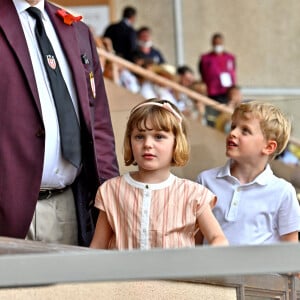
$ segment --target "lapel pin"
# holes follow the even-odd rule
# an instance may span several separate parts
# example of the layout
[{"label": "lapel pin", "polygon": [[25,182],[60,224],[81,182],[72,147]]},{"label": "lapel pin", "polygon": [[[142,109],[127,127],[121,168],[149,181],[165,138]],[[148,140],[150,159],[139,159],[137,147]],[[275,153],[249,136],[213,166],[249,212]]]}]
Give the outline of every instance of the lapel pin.
[{"label": "lapel pin", "polygon": [[90,63],[90,62],[86,54],[85,54],[81,55],[81,57],[82,63],[86,65]]}]

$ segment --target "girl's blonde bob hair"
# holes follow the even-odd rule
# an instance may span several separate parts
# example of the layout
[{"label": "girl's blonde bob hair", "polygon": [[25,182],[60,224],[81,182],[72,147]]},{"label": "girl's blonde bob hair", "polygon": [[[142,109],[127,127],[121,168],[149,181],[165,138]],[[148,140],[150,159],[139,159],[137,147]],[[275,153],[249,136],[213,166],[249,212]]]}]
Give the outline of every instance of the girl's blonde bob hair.
[{"label": "girl's blonde bob hair", "polygon": [[[141,130],[153,130],[171,132],[173,133],[175,138],[173,155],[171,163],[172,166],[183,166],[188,162],[190,150],[187,138],[186,127],[186,123],[182,115],[175,105],[165,100],[159,100],[155,98],[145,101],[134,107],[131,112],[128,120],[124,138],[124,157],[125,165],[128,166],[135,163],[131,145],[131,135],[134,128]],[[163,107],[164,102],[165,103],[172,106],[170,110]],[[146,128],[147,121],[151,122],[151,128]],[[158,105],[153,104],[158,102]]]}]

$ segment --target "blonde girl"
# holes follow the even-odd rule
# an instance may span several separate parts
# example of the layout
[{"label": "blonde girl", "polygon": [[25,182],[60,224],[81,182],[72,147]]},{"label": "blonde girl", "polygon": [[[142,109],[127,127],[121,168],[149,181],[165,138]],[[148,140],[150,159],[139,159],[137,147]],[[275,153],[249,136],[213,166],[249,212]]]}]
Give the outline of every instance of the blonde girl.
[{"label": "blonde girl", "polygon": [[91,244],[91,248],[114,249],[130,249],[134,248],[147,249],[156,247],[161,248],[195,247],[195,232],[199,229],[211,245],[226,245],[227,241],[218,223],[212,213],[211,208],[216,204],[216,197],[205,187],[189,180],[176,177],[170,171],[171,166],[184,166],[189,158],[189,147],[186,134],[186,125],[182,115],[175,106],[166,101],[152,99],[143,102],[132,109],[127,125],[124,141],[124,155],[125,165],[137,165],[137,170],[109,180],[99,187],[96,197],[95,205],[100,211],[94,236]]}]

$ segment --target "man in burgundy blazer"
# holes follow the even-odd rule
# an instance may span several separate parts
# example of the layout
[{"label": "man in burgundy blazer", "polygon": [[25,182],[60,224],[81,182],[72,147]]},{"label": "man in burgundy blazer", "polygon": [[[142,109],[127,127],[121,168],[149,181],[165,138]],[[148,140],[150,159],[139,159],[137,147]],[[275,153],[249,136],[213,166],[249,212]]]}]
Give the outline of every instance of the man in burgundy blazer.
[{"label": "man in burgundy blazer", "polygon": [[[0,155],[0,236],[5,236],[19,238],[25,238],[34,213],[40,190],[45,146],[45,130],[41,110],[41,106],[32,64],[26,41],[16,9],[12,0],[0,0]],[[118,175],[118,167],[115,152],[114,138],[107,99],[98,57],[92,36],[84,23],[78,22],[68,25],[57,14],[57,7],[45,1],[45,8],[51,20],[70,67],[78,101],[82,139],[82,169],[72,186],[76,204],[78,224],[78,244],[83,245],[89,245],[94,229],[92,211],[95,194],[98,186],[107,179]]]}]

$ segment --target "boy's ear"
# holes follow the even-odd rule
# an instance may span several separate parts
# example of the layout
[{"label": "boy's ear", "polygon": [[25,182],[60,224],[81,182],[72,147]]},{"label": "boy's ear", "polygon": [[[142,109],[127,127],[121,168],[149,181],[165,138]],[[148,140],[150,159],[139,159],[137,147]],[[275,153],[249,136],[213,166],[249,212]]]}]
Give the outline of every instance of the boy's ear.
[{"label": "boy's ear", "polygon": [[273,140],[269,140],[266,145],[264,149],[263,148],[263,153],[267,155],[268,155],[268,156],[273,154],[277,148],[277,142]]}]

